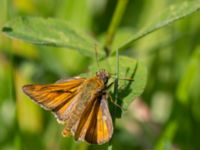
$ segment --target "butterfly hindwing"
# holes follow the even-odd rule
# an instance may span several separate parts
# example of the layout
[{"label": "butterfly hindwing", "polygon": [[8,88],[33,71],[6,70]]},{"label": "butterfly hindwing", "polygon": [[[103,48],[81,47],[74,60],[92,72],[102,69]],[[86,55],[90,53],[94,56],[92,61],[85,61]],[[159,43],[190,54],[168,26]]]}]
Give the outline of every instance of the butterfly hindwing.
[{"label": "butterfly hindwing", "polygon": [[76,130],[75,137],[76,140],[85,140],[90,143],[95,144],[102,144],[108,141],[111,137],[113,132],[112,119],[108,108],[107,99],[107,94],[105,94],[98,97],[88,106],[90,108],[86,108],[83,114],[82,115]]}]

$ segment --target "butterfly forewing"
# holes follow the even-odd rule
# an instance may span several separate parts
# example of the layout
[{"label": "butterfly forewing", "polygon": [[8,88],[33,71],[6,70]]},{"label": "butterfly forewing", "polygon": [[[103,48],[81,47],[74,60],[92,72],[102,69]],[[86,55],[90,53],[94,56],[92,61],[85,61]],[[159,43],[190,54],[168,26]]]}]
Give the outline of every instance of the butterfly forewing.
[{"label": "butterfly forewing", "polygon": [[56,115],[60,121],[65,120],[64,112],[65,112],[70,105],[77,94],[79,89],[81,88],[81,86],[85,79],[84,78],[81,78],[77,79],[71,79],[67,81],[54,84],[44,85],[40,84],[32,85],[26,85],[23,87],[23,91],[32,99],[41,106],[48,110],[52,110]]}]

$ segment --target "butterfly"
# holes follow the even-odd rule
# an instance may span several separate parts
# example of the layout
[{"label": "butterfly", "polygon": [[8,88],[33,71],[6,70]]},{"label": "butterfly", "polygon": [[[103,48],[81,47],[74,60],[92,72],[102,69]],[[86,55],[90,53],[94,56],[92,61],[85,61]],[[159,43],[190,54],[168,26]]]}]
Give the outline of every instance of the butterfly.
[{"label": "butterfly", "polygon": [[65,126],[62,132],[63,136],[73,136],[76,141],[86,141],[92,144],[102,144],[107,142],[111,139],[113,132],[113,128],[112,119],[109,110],[107,101],[108,97],[107,89],[109,88],[108,81],[110,78],[110,74],[104,70],[100,70],[95,76],[90,78],[76,77],[70,79],[57,81],[56,83],[52,84],[35,84],[27,85],[23,86],[23,92],[27,95],[35,102],[45,109],[53,112],[57,119],[59,123],[63,123]]}]

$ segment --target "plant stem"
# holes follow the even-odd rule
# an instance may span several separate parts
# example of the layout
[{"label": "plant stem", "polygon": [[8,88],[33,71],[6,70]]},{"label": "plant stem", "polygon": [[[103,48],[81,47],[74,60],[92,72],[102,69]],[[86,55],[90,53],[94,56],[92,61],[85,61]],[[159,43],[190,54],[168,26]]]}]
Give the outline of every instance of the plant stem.
[{"label": "plant stem", "polygon": [[114,12],[112,19],[107,32],[106,37],[104,49],[108,57],[108,54],[109,56],[111,50],[111,46],[113,42],[114,36],[119,25],[122,17],[125,11],[128,1],[129,0],[118,0],[117,5]]},{"label": "plant stem", "polygon": [[[115,96],[114,101],[116,104],[118,101],[118,86],[119,72],[119,57],[118,48],[116,51],[116,69],[115,67],[116,72],[116,76],[114,86],[114,98]],[[116,115],[115,117],[116,113],[116,107],[114,107],[113,120],[113,124],[115,128],[115,121]]]},{"label": "plant stem", "polygon": [[[116,69],[115,67],[116,73],[116,77],[114,83],[114,102],[118,102],[118,86],[119,72],[119,57],[118,48],[116,51]],[[116,112],[116,106],[113,106],[112,118],[113,122],[113,127],[115,130],[115,126]],[[112,150],[113,149],[112,144],[112,139],[109,143],[107,150]]]},{"label": "plant stem", "polygon": [[78,148],[78,144],[73,141],[71,143],[71,150],[77,150]]}]

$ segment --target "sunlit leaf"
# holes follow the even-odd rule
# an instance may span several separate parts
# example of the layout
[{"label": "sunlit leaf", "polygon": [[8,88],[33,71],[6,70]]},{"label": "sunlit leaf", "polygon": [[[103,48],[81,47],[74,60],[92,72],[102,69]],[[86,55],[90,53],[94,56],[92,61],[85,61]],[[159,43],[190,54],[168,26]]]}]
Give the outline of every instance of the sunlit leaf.
[{"label": "sunlit leaf", "polygon": [[146,26],[144,27],[127,40],[127,41],[120,46],[120,49],[122,49],[130,47],[135,41],[140,39],[145,36],[151,33],[172,23],[176,21],[192,14],[200,10],[200,2],[199,0],[197,1],[187,1],[177,4],[173,5],[168,8],[163,12],[157,12],[162,15],[159,15],[161,16],[155,19],[155,20],[151,22]]},{"label": "sunlit leaf", "polygon": [[[118,100],[121,106],[125,109],[127,109],[130,103],[137,97],[141,95],[145,87],[146,82],[147,78],[147,71],[145,67],[142,62],[139,61],[128,57],[122,56],[120,56],[119,59],[119,85],[118,94],[119,96]],[[95,65],[90,68],[91,72],[93,75],[100,69],[104,69],[108,71],[111,75],[114,75],[111,77],[115,77],[114,74],[116,73],[115,69],[116,63],[116,59],[115,57],[111,57],[107,59],[100,62],[100,68],[97,67],[97,65]],[[112,80],[110,82],[114,81],[115,78],[111,78],[110,80]],[[133,79],[133,81],[129,80],[132,79]]]},{"label": "sunlit leaf", "polygon": [[7,35],[11,37],[19,39],[35,44],[60,47],[67,47],[72,49],[77,50],[84,55],[92,57],[94,57],[95,51],[95,46],[98,50],[98,54],[101,56],[105,55],[104,54],[102,50],[99,49],[103,48],[92,38],[86,34],[78,30],[67,22],[62,20],[50,18],[48,19],[39,18],[35,17],[20,17],[9,21],[2,29],[3,32]]}]

